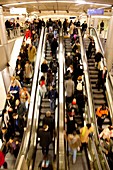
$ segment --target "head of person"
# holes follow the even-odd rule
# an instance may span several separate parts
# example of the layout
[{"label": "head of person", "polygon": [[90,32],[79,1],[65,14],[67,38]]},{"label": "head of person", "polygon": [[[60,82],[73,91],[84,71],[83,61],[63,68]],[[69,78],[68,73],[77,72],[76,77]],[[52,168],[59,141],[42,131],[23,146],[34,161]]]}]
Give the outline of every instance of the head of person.
[{"label": "head of person", "polygon": [[19,99],[18,98],[15,103],[17,107],[20,103]]},{"label": "head of person", "polygon": [[47,60],[45,60],[44,59],[43,64],[47,64]]},{"label": "head of person", "polygon": [[46,112],[46,117],[50,117],[51,116],[51,112],[49,111]]},{"label": "head of person", "polygon": [[91,127],[91,123],[87,123],[86,125],[88,129]]},{"label": "head of person", "polygon": [[104,103],[102,106],[103,111],[104,110],[106,109],[106,105]]},{"label": "head of person", "polygon": [[6,127],[2,127],[2,130],[1,130],[3,134],[6,133],[7,129]]},{"label": "head of person", "polygon": [[12,137],[9,139],[9,143],[12,143],[13,142],[13,138]]},{"label": "head of person", "polygon": [[13,115],[13,119],[18,119],[18,114],[17,113],[13,113],[12,117]]},{"label": "head of person", "polygon": [[75,137],[77,133],[75,132],[77,131],[73,131],[73,134]]}]

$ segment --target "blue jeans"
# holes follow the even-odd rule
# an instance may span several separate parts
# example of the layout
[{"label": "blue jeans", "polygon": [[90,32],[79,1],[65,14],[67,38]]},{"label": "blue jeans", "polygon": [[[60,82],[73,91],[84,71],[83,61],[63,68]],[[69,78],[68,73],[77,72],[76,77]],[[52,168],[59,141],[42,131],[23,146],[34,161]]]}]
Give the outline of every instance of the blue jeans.
[{"label": "blue jeans", "polygon": [[50,100],[50,107],[51,111],[55,111],[55,100],[53,99],[54,100]]},{"label": "blue jeans", "polygon": [[73,163],[77,162],[76,161],[77,153],[77,149],[76,148],[72,149],[69,147],[69,152],[72,152],[73,156]]}]

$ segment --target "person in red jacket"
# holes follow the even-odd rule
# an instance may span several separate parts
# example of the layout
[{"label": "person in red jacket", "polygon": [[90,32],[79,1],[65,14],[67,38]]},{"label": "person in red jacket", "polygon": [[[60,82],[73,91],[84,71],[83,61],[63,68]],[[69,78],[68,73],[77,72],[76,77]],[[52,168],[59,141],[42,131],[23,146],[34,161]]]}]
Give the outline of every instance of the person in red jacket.
[{"label": "person in red jacket", "polygon": [[25,32],[25,36],[26,42],[29,37],[31,40],[31,31],[29,29],[28,27]]}]

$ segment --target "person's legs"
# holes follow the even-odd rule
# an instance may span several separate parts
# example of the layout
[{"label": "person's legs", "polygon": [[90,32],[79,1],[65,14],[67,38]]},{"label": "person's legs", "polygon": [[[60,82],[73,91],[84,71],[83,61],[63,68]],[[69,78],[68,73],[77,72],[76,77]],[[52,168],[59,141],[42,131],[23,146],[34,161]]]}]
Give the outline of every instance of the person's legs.
[{"label": "person's legs", "polygon": [[76,162],[77,150],[75,147],[73,150],[73,163],[75,163]]}]

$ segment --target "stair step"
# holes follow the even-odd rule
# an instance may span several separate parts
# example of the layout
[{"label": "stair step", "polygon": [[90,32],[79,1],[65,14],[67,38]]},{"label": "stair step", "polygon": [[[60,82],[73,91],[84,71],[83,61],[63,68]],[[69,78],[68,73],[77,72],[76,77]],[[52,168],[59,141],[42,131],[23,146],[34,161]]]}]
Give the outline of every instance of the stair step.
[{"label": "stair step", "polygon": [[89,66],[89,70],[96,71],[98,71],[94,68],[96,67]]},{"label": "stair step", "polygon": [[88,64],[90,62],[95,63],[95,59],[94,58],[90,58],[89,60],[88,58]]},{"label": "stair step", "polygon": [[90,70],[89,71],[90,75],[98,75],[98,70],[92,70],[94,71]]},{"label": "stair step", "polygon": [[96,99],[104,99],[106,97],[102,94],[93,94],[93,98]]},{"label": "stair step", "polygon": [[40,112],[43,114],[44,114],[48,111],[51,111],[50,108],[41,108]]},{"label": "stair step", "polygon": [[41,114],[40,117],[40,118],[42,121],[45,116],[45,114]]},{"label": "stair step", "polygon": [[41,102],[49,102],[49,101],[48,97],[46,100],[45,98],[41,100],[43,101]]},{"label": "stair step", "polygon": [[50,103],[41,103],[41,107],[49,109],[47,108],[50,108]]},{"label": "stair step", "polygon": [[103,93],[103,89],[97,90],[99,89],[92,89],[93,94],[99,94],[99,95]]},{"label": "stair step", "polygon": [[90,81],[91,83],[96,85],[97,81],[97,79],[90,79]]},{"label": "stair step", "polygon": [[98,79],[98,75],[89,75],[90,79]]},{"label": "stair step", "polygon": [[95,63],[91,63],[93,62],[89,63],[88,62],[88,66],[90,66],[95,67]]},{"label": "stair step", "polygon": [[106,102],[107,101],[100,99],[102,100],[96,100],[98,99],[94,100],[94,104],[99,105],[105,104]]}]

